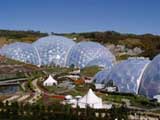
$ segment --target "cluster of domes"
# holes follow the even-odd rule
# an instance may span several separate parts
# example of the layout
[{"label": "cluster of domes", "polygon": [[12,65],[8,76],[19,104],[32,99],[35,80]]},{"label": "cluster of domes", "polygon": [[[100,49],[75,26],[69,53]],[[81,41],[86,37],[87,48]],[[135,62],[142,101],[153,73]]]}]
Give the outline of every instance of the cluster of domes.
[{"label": "cluster of domes", "polygon": [[150,62],[149,60],[143,59],[128,59],[114,66],[109,70],[104,70],[97,73],[94,78],[94,81],[97,83],[107,84],[108,82],[112,81],[114,85],[118,87],[118,91],[120,92],[137,93],[138,93],[138,91],[140,83],[142,76],[143,73],[146,67]]},{"label": "cluster of domes", "polygon": [[115,86],[117,86],[119,92],[126,92],[144,95],[152,99],[155,95],[160,94],[160,55],[156,56],[152,61],[145,59],[140,58],[140,59],[135,58],[129,59],[115,65],[112,64],[115,62],[115,56],[105,47],[98,43],[94,42],[82,42],[76,43],[71,39],[59,36],[48,36],[39,39],[32,44],[26,43],[18,42],[3,46],[0,50],[0,55],[23,62],[40,66],[45,65],[49,66],[54,65],[62,67],[68,67],[72,66],[82,68],[89,66],[95,66],[95,65],[105,68],[94,76],[93,81],[96,83],[104,84],[108,84],[111,80]]},{"label": "cluster of domes", "polygon": [[71,39],[59,36],[51,36],[53,35],[45,37],[39,39],[33,43],[32,44],[26,43],[13,43],[5,46],[0,49],[0,55],[3,55],[7,57],[27,63],[28,63],[41,66],[42,65],[54,65],[62,67],[66,67],[73,66],[80,68],[83,68],[87,66],[91,66],[96,65],[101,67],[110,68],[115,60],[115,58],[113,54],[106,48],[98,43],[94,42],[84,42],[76,43]]},{"label": "cluster of domes", "polygon": [[136,59],[138,58],[133,59],[129,59],[122,62],[113,66],[111,69],[107,70],[103,70],[99,72],[94,76],[93,81],[94,82],[97,84],[105,84],[105,86],[108,82],[112,81],[113,85],[117,87],[119,92],[130,93],[138,94],[143,95],[149,98],[153,98],[155,96],[160,94],[160,55],[157,55],[152,61],[145,59]]}]

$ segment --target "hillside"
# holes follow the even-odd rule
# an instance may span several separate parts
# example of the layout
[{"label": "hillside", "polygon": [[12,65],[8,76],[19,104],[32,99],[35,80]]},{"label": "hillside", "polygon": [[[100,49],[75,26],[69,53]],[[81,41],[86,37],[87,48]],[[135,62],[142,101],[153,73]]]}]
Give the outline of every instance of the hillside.
[{"label": "hillside", "polygon": [[[156,35],[148,34],[139,35],[133,34],[126,34],[120,33],[113,31],[106,31],[104,32],[94,32],[74,33],[53,33],[51,34],[58,35],[62,35],[71,38],[75,39],[77,42],[82,41],[93,41],[98,42],[106,46],[116,55],[117,59],[126,59],[127,57],[134,56],[141,56],[148,57],[151,59],[160,52],[160,36]],[[40,31],[31,31],[33,30],[28,31],[24,31],[6,30],[0,30],[0,47],[5,44],[11,43],[14,42],[32,42],[36,40],[41,37],[47,36],[49,34],[45,33],[41,33]]]},{"label": "hillside", "polygon": [[116,45],[121,45],[125,47],[127,49],[131,49],[138,48],[142,49],[143,52],[137,56],[142,56],[151,58],[151,59],[160,52],[160,36],[156,35],[148,34],[139,35],[133,34],[124,34],[113,31],[107,31],[105,32],[92,32],[80,33],[60,34],[58,35],[63,35],[68,37],[76,39],[77,41],[88,40],[99,42],[105,45],[107,44]]},{"label": "hillside", "polygon": [[31,31],[33,30],[29,31],[24,31],[8,30],[0,30],[0,46],[2,46],[2,45],[14,42],[32,42],[36,40],[41,37],[49,35],[46,33],[42,33],[39,31]]}]

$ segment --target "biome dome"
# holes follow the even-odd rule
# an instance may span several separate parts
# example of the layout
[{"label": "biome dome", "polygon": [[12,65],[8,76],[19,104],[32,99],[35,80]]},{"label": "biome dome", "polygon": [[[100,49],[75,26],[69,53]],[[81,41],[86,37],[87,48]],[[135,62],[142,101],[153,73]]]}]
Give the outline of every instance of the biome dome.
[{"label": "biome dome", "polygon": [[144,59],[133,59],[133,58],[124,61],[114,66],[109,70],[104,70],[97,73],[94,78],[94,82],[97,83],[107,84],[109,81],[113,81],[114,85],[118,87],[118,91],[120,92],[133,93],[138,93],[138,89],[140,84],[142,75],[146,67],[149,63],[151,61]]},{"label": "biome dome", "polygon": [[22,62],[28,63],[40,66],[46,65],[49,66],[53,66],[68,67],[74,65],[75,67],[82,68],[89,66],[96,66],[94,65],[107,69],[111,68],[115,60],[115,56],[106,48],[100,44],[99,43],[91,42],[81,42],[76,44],[72,39],[69,39],[64,37],[52,35],[51,36],[43,37],[39,39],[31,44],[27,43],[13,43],[9,45],[5,46],[1,49],[0,50],[0,54],[13,59],[18,60]]},{"label": "biome dome", "polygon": [[140,85],[139,94],[143,95],[149,98],[153,98],[155,95],[160,94],[160,55],[159,55],[155,57],[152,61],[147,67],[143,75],[141,84]]},{"label": "biome dome", "polygon": [[110,69],[106,69],[108,70],[105,69],[101,71],[100,71],[97,73],[96,74],[93,79],[93,83],[94,82],[97,84],[104,84],[106,80],[107,82],[108,80],[107,79],[110,72]]},{"label": "biome dome", "polygon": [[33,46],[38,50],[41,61],[41,64],[44,65],[53,65],[64,66],[62,67],[66,66],[66,62],[68,53],[71,48],[75,45],[75,42],[70,39],[63,37],[59,36],[55,36],[51,35],[53,36],[49,36],[38,39],[37,41],[33,43]]},{"label": "biome dome", "polygon": [[40,64],[40,60],[37,53],[36,49],[30,44],[29,43],[15,42],[17,43],[13,43],[5,46],[0,49],[0,54],[9,58],[17,60],[23,62],[32,64],[36,65]]},{"label": "biome dome", "polygon": [[113,65],[113,61],[106,59],[97,58],[99,59],[95,59],[89,62],[86,66],[87,67],[94,66],[98,66],[106,69],[110,69]]},{"label": "biome dome", "polygon": [[113,63],[115,60],[115,56],[106,48],[100,44],[95,42],[81,42],[79,43],[74,46],[73,46],[68,55],[67,64],[69,66],[74,65],[76,67],[83,68],[87,66],[91,66],[96,65],[103,67],[110,67]]}]

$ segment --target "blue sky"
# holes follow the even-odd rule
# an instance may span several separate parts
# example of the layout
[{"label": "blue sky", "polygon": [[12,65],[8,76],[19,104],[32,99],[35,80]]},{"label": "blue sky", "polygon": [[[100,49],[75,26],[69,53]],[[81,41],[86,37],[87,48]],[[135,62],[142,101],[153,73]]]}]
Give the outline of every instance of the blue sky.
[{"label": "blue sky", "polygon": [[135,33],[140,34],[147,33],[160,34],[160,0],[0,0],[0,29],[5,29],[28,30],[39,30],[43,32],[78,32],[99,31],[103,31],[112,30],[124,33]]}]

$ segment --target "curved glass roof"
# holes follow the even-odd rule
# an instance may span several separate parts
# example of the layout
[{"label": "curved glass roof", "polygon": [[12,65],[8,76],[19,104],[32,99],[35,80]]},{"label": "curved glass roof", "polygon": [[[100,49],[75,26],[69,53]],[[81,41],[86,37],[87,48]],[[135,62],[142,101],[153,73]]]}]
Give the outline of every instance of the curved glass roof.
[{"label": "curved glass roof", "polygon": [[79,43],[74,46],[73,47],[70,51],[68,55],[67,64],[69,66],[74,65],[76,67],[83,68],[87,66],[96,65],[101,66],[105,66],[109,67],[108,66],[112,65],[113,61],[115,61],[115,58],[113,54],[106,48],[100,44],[95,42],[81,42]]},{"label": "curved glass roof", "polygon": [[94,82],[98,84],[104,84],[106,80],[107,82],[108,80],[107,79],[110,72],[110,69],[106,70],[107,69],[100,71],[94,76],[93,81]]},{"label": "curved glass roof", "polygon": [[146,67],[150,61],[149,60],[141,59],[128,59],[112,67],[111,70],[104,70],[100,72],[99,72],[95,75],[94,80],[97,83],[102,83],[106,84],[110,81],[113,81],[114,85],[118,87],[119,92],[136,93],[138,93],[138,90],[140,83],[142,75]]},{"label": "curved glass roof", "polygon": [[143,75],[141,84],[140,85],[139,94],[143,95],[150,98],[153,98],[155,95],[160,94],[160,55],[159,55],[155,57],[152,61],[147,67]]},{"label": "curved glass roof", "polygon": [[31,44],[27,43],[21,43],[19,42],[15,43],[5,46],[0,50],[0,54],[10,58],[24,62],[33,64],[41,66],[42,65],[54,65],[64,67],[74,65],[75,67],[82,68],[88,66],[92,66],[96,65],[107,69],[111,67],[112,66],[115,59],[114,55],[106,48],[98,43],[92,42],[81,42],[77,44],[71,39],[59,36],[55,36],[51,35],[53,36],[49,36],[38,39],[38,40]]},{"label": "curved glass roof", "polygon": [[37,52],[31,44],[27,43],[15,42],[17,43],[13,43],[5,46],[0,49],[0,54],[12,59],[13,59],[23,62],[32,64],[37,65],[41,64],[40,63],[40,62]]},{"label": "curved glass roof", "polygon": [[63,37],[59,36],[55,36],[51,35],[53,36],[49,36],[41,38],[35,42],[34,41],[33,46],[39,51],[39,55],[41,59],[41,64],[44,65],[51,65],[66,66],[66,62],[68,53],[71,48],[75,45],[75,42],[70,39]]},{"label": "curved glass roof", "polygon": [[91,66],[95,66],[104,67],[102,68],[110,69],[113,65],[112,61],[111,61],[107,59],[103,59],[99,58],[100,59],[95,59],[89,62],[86,66],[87,67]]}]

